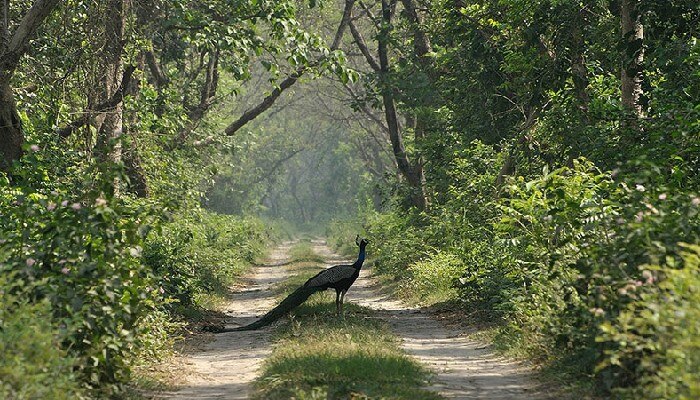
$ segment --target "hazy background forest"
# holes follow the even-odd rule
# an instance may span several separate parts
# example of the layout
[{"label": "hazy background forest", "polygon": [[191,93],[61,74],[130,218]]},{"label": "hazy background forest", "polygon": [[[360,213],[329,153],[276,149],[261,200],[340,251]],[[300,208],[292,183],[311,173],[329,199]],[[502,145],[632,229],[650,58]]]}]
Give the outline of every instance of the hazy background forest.
[{"label": "hazy background forest", "polygon": [[330,1],[7,0],[0,2],[0,349],[0,398],[96,398],[125,396],[145,368],[171,353],[173,338],[186,324],[201,317],[269,243],[308,231],[349,252],[357,232],[368,236],[374,272],[408,302],[449,308],[489,328],[495,345],[551,369],[604,398],[698,398],[700,392],[700,4],[695,0],[498,0],[452,1],[432,0]]}]

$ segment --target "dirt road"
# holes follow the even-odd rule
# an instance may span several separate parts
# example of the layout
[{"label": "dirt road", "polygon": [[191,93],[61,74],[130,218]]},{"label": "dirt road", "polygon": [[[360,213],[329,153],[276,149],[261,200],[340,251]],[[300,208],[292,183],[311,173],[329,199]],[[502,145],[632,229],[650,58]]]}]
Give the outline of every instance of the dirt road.
[{"label": "dirt road", "polygon": [[[408,306],[381,293],[369,276],[368,271],[364,271],[348,293],[346,300],[371,308],[377,312],[377,316],[387,321],[396,335],[400,337],[405,350],[435,373],[430,389],[449,399],[538,399],[547,397],[537,393],[529,369],[519,363],[499,357],[488,345],[471,339],[462,333],[446,326],[418,308]],[[190,372],[186,382],[178,391],[162,394],[159,398],[178,399],[246,399],[251,392],[252,383],[263,360],[271,352],[269,328],[258,331],[219,334],[200,351],[181,358]],[[275,305],[275,300],[271,286],[285,278],[287,272],[283,266],[289,259],[288,253],[291,243],[285,243],[273,251],[268,262],[254,268],[245,288],[234,294],[227,309],[232,324],[241,325],[249,323]],[[315,241],[314,245],[315,251],[323,256],[329,264],[339,264],[341,258],[330,250],[323,241]]]},{"label": "dirt road", "polygon": [[[257,371],[265,357],[271,352],[270,341],[270,330],[225,333],[215,335],[212,341],[203,345],[202,350],[181,357],[179,361],[186,364],[187,380],[177,391],[161,393],[157,398],[172,399],[206,400],[221,399],[231,400],[238,399],[247,399],[252,391],[252,383],[258,375]],[[292,243],[284,243],[275,249],[263,265],[254,266],[242,289],[234,293],[224,311],[230,316],[229,322],[236,325],[244,325],[252,322],[275,305],[275,296],[272,286],[286,277],[284,265],[288,260],[289,249]]]},{"label": "dirt road", "polygon": [[[517,362],[500,357],[486,344],[470,339],[462,332],[449,328],[418,308],[412,307],[383,295],[371,279],[370,271],[363,271],[358,279],[348,292],[346,301],[366,306],[376,311],[379,317],[387,321],[395,334],[401,338],[403,349],[433,371],[436,375],[429,389],[434,390],[449,399],[491,399],[495,400],[516,399],[538,399],[546,397],[538,394],[529,369]],[[315,243],[315,251],[330,260],[337,257],[321,240]]]}]

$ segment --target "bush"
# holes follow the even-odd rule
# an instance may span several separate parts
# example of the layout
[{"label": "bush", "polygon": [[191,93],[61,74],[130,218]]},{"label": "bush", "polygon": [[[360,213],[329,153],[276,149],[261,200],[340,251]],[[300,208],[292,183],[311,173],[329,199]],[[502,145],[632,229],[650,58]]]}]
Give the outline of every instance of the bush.
[{"label": "bush", "polygon": [[359,221],[347,219],[349,220],[334,220],[330,222],[326,230],[326,237],[331,248],[340,254],[347,256],[355,256],[357,253],[357,247],[355,243],[356,235],[363,235],[364,230],[363,230]]},{"label": "bush", "polygon": [[258,220],[217,214],[201,210],[177,219],[164,227],[160,233],[150,236],[146,242],[143,254],[144,263],[159,277],[159,284],[164,293],[177,301],[177,307],[190,307],[195,306],[199,297],[205,294],[224,293],[232,283],[256,257],[262,253],[269,237],[264,225]]},{"label": "bush", "polygon": [[638,384],[616,391],[616,395],[627,398],[659,398],[692,399],[700,397],[700,307],[700,245],[687,245],[681,255],[684,262],[669,269],[659,265],[646,265],[640,267],[644,281],[635,282],[634,289],[625,293],[631,300],[617,316],[600,324],[600,333],[596,339],[605,345],[605,354],[597,369],[612,380],[632,376],[638,377]]},{"label": "bush", "polygon": [[434,249],[428,242],[429,235],[414,224],[416,217],[409,214],[399,215],[392,213],[381,214],[374,213],[368,216],[368,231],[370,243],[372,243],[371,254],[374,261],[373,265],[379,273],[394,275],[398,278],[403,278],[409,275],[406,267],[420,258],[429,256]]},{"label": "bush", "polygon": [[[378,271],[402,281],[401,292],[426,302],[459,297],[467,310],[500,323],[496,341],[501,347],[515,348],[539,360],[568,366],[582,377],[594,376],[601,391],[636,398],[697,397],[697,356],[699,316],[690,307],[697,302],[697,255],[694,247],[683,249],[678,242],[700,243],[700,199],[693,193],[668,186],[668,174],[642,158],[625,165],[624,171],[601,171],[585,159],[574,160],[573,166],[544,172],[528,180],[523,177],[510,178],[500,196],[495,198],[488,166],[481,172],[464,160],[458,162],[451,180],[465,186],[450,187],[440,194],[440,204],[434,204],[426,216],[396,211],[367,216]],[[471,171],[479,176],[476,180],[462,179],[459,170]],[[449,287],[458,278],[458,291]],[[477,156],[473,163],[485,162]]]},{"label": "bush", "polygon": [[[611,173],[601,173],[582,159],[572,168],[563,168],[526,183],[521,181],[509,188],[509,198],[502,207],[503,216],[498,224],[497,238],[505,250],[503,257],[510,266],[514,293],[510,300],[509,324],[502,337],[509,342],[515,341],[535,354],[552,359],[560,359],[575,354],[578,368],[591,373],[607,349],[595,341],[600,327],[610,323],[626,312],[641,282],[648,280],[641,265],[652,263],[658,265],[661,272],[675,269],[681,262],[679,240],[700,241],[700,223],[697,206],[692,195],[680,192],[673,193],[657,181],[659,177],[649,165],[624,179],[615,180]],[[601,369],[597,376],[608,388],[634,386],[647,375],[634,368],[641,358],[630,357],[631,364],[619,368]],[[657,324],[655,320],[644,322],[640,319],[636,328],[641,330],[647,324]]]},{"label": "bush", "polygon": [[465,267],[461,258],[451,253],[438,251],[426,259],[417,261],[409,265],[408,270],[410,277],[406,282],[401,285],[403,294],[411,295],[424,302],[431,303],[449,300],[455,298],[457,293],[457,284],[458,280],[463,274]]},{"label": "bush", "polygon": [[16,287],[21,283],[16,281],[12,275],[5,276],[0,275],[0,355],[0,399],[75,399],[81,396],[80,383],[74,372],[76,360],[68,355],[57,340],[58,332],[51,323],[51,305],[47,300],[32,304],[24,300],[27,287]]},{"label": "bush", "polygon": [[[590,315],[579,313],[585,306],[583,297],[587,296],[586,284],[576,281],[582,276],[589,276],[592,271],[582,267],[586,248],[605,240],[603,230],[597,228],[602,220],[616,214],[616,207],[610,204],[608,199],[615,188],[610,175],[598,171],[588,162],[582,160],[575,163],[574,168],[562,168],[528,182],[521,178],[507,188],[508,197],[501,204],[502,215],[496,226],[496,240],[502,250],[501,265],[506,268],[509,279],[508,296],[501,297],[507,304],[500,307],[508,310],[509,329],[504,333],[508,340],[519,338],[523,341],[522,345],[544,357],[556,357],[560,347],[576,347],[589,342],[590,334],[585,327],[590,321]],[[572,325],[584,330],[569,330]]]},{"label": "bush", "polygon": [[4,231],[0,243],[0,274],[12,274],[17,285],[11,287],[10,295],[26,286],[23,295],[29,305],[48,303],[51,309],[51,321],[46,324],[58,328],[58,340],[70,357],[75,358],[75,371],[86,388],[103,390],[106,395],[119,390],[119,384],[128,380],[129,372],[128,361],[139,342],[144,327],[138,323],[161,302],[162,298],[155,289],[150,271],[139,262],[139,254],[149,220],[147,208],[137,204],[129,204],[110,196],[109,190],[94,190],[78,198],[55,190],[45,195],[27,188],[11,189],[3,186],[0,191],[0,225]]}]

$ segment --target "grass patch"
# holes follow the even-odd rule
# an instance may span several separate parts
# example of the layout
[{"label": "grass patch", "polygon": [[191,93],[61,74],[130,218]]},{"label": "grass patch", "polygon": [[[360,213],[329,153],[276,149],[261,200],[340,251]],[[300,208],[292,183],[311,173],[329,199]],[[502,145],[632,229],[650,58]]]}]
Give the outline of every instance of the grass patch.
[{"label": "grass patch", "polygon": [[309,262],[320,263],[324,262],[324,258],[313,250],[313,247],[310,241],[299,241],[291,247],[290,252],[289,250],[291,262]]},{"label": "grass patch", "polygon": [[[289,323],[279,326],[276,335],[276,343],[272,354],[264,363],[262,375],[257,379],[255,399],[356,399],[441,399],[438,395],[422,388],[427,382],[430,374],[419,363],[404,354],[400,348],[398,340],[384,323],[372,317],[373,313],[370,309],[347,302],[345,319],[335,317],[334,291],[313,295],[306,303],[295,310]],[[321,269],[316,265],[306,262],[290,264],[289,268],[293,270],[292,277],[278,288],[284,293],[293,290]]]}]

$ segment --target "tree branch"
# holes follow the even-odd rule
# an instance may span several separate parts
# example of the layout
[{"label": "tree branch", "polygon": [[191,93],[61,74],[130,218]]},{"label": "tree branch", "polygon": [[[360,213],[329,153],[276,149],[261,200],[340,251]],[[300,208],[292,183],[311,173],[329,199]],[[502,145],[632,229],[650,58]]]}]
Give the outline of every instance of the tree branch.
[{"label": "tree branch", "polygon": [[283,91],[295,84],[298,79],[305,72],[305,68],[300,68],[280,83],[279,87],[276,88],[257,105],[251,109],[247,110],[241,117],[226,127],[225,134],[229,136],[235,134],[238,130],[261,114],[272,106]]},{"label": "tree branch", "polygon": [[145,51],[145,59],[151,73],[155,80],[158,87],[166,86],[169,82],[168,78],[165,75],[160,67],[153,51]]},{"label": "tree branch", "polygon": [[271,168],[266,171],[263,175],[255,179],[251,184],[251,186],[255,184],[259,183],[267,179],[278,169],[287,161],[294,157],[297,154],[306,149],[302,147],[302,148],[294,150],[291,153],[276,161]]},{"label": "tree branch", "polygon": [[28,42],[33,38],[35,33],[38,28],[50,14],[61,0],[36,0],[25,15],[9,41],[6,51],[2,55],[2,59],[0,62],[0,71],[4,72],[7,78],[12,75],[26,49]]},{"label": "tree branch", "polygon": [[356,44],[370,66],[375,72],[379,72],[381,68],[379,64],[372,55],[368,48],[368,47],[361,34],[355,25],[351,20],[349,23],[350,30]]},{"label": "tree branch", "polygon": [[369,108],[365,102],[360,100],[360,96],[348,85],[343,85],[352,98],[360,105],[363,112],[385,132],[388,134],[389,133],[389,129]]},{"label": "tree branch", "polygon": [[130,85],[133,74],[136,69],[135,65],[129,65],[124,71],[120,85],[111,97],[102,103],[91,109],[83,111],[82,116],[70,123],[65,127],[57,130],[58,135],[63,138],[67,138],[78,129],[87,124],[89,121],[91,114],[104,112],[112,109],[122,102]]},{"label": "tree branch", "polygon": [[[282,93],[285,90],[294,85],[297,81],[313,64],[299,68],[284,80],[267,96],[256,106],[248,110],[238,119],[225,128],[225,134],[229,136],[234,134],[245,125],[249,122],[253,120],[272,106]],[[336,50],[339,46],[346,27],[349,22],[351,13],[355,0],[346,0],[343,16],[340,22],[333,42],[330,48],[331,51]]]},{"label": "tree branch", "polygon": [[346,28],[350,21],[353,7],[356,0],[346,0],[342,18],[340,22],[333,42],[331,46],[331,50],[338,49]]},{"label": "tree branch", "polygon": [[214,102],[219,80],[218,65],[220,52],[218,48],[214,48],[209,54],[209,58],[206,72],[205,81],[200,92],[200,103],[188,110],[188,115],[189,121],[179,132],[173,144],[176,146],[184,142],[188,136],[207,112]]}]

